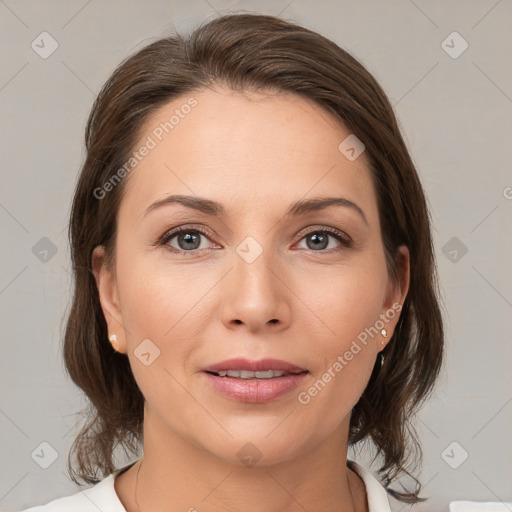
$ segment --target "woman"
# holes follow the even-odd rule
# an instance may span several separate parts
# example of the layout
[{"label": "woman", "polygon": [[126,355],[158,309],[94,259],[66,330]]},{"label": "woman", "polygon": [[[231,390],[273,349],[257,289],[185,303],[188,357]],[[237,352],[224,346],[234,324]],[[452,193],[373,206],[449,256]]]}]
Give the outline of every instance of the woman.
[{"label": "woman", "polygon": [[[315,32],[272,16],[244,14],[223,16],[201,26],[188,37],[179,35],[158,40],[124,61],[105,84],[94,105],[86,131],[87,156],[78,181],[70,221],[70,237],[76,284],[64,342],[65,363],[72,380],[86,393],[91,405],[89,420],[75,440],[68,462],[72,480],[96,485],[87,490],[30,510],[203,511],[242,510],[274,512],[314,510],[379,512],[390,510],[387,494],[407,503],[421,502],[419,480],[415,490],[400,492],[390,486],[401,474],[412,476],[407,461],[422,461],[411,418],[433,388],[443,360],[443,328],[429,220],[424,192],[387,98],[373,76],[347,52]],[[366,468],[347,457],[347,448],[361,441],[372,442],[381,458],[380,481]],[[142,457],[119,469],[113,461],[116,446]]]}]

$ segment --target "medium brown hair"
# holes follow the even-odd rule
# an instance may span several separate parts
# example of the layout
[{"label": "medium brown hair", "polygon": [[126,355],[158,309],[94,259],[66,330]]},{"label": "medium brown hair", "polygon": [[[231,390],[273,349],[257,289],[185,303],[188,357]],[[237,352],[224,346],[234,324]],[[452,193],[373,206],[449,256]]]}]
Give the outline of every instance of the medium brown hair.
[{"label": "medium brown hair", "polygon": [[[115,470],[113,452],[117,445],[134,454],[139,450],[143,435],[144,398],[136,383],[127,356],[114,351],[108,341],[107,325],[101,308],[92,266],[92,251],[98,244],[105,247],[107,264],[113,266],[115,261],[116,219],[127,177],[99,200],[93,192],[105,184],[126,162],[134,148],[150,115],[171,100],[221,83],[236,91],[282,91],[294,93],[314,102],[328,111],[364,143],[377,196],[380,222],[388,272],[396,283],[400,276],[396,258],[398,245],[406,245],[410,253],[410,285],[395,332],[383,352],[385,357],[382,369],[378,357],[367,387],[351,412],[349,446],[371,440],[384,461],[379,471],[389,494],[402,501],[412,503],[426,499],[418,496],[422,484],[409,472],[410,456],[416,467],[423,456],[412,421],[418,408],[431,393],[442,364],[444,337],[428,208],[418,175],[402,137],[391,105],[378,83],[360,62],[330,40],[306,28],[273,16],[252,14],[232,14],[206,21],[187,37],[180,34],[155,41],[124,60],[104,85],[93,105],[85,132],[86,156],[77,184],[70,217],[69,234],[75,283],[73,300],[67,321],[63,350],[66,368],[73,382],[84,391],[89,400],[85,424],[73,443],[68,458],[68,470],[74,482],[95,483]],[[401,472],[412,476],[418,486],[415,491],[401,493],[388,487]],[[71,460],[73,453],[76,457],[76,469]]]}]

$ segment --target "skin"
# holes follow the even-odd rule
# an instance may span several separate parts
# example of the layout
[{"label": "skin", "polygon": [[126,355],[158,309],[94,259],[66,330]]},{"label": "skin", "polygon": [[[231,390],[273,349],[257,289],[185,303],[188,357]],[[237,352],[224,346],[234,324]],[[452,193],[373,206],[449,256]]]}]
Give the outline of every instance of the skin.
[{"label": "skin", "polygon": [[[403,304],[409,285],[409,251],[401,246],[397,255],[404,286],[391,282],[386,269],[376,198],[365,153],[350,162],[337,147],[350,132],[320,106],[293,94],[240,93],[219,87],[193,93],[198,104],[130,173],[118,215],[117,256],[114,269],[106,268],[101,245],[93,253],[94,271],[109,332],[118,336],[119,351],[128,355],[133,373],[146,400],[144,418],[144,457],[136,495],[141,510],[199,511],[310,512],[323,510],[360,512],[369,510],[363,481],[346,466],[350,412],[367,385],[377,355],[392,335],[400,314],[386,323],[388,337],[374,335],[336,376],[306,406],[298,401],[298,392],[307,391],[348,348],[356,337],[396,303]],[[255,359],[271,357],[288,361],[310,371],[300,388],[267,404],[237,403],[218,394],[204,382],[201,368],[232,357]],[[166,232],[177,226],[206,228],[199,248],[180,255],[156,243]],[[171,203],[144,214],[149,205],[171,194],[196,195],[223,203],[227,215],[218,217]],[[344,196],[363,209],[368,225],[354,208],[334,206],[300,216],[284,216],[287,207],[302,198]],[[115,480],[115,490],[128,512],[139,510],[133,497],[139,462]],[[176,99],[153,113],[140,137],[142,142],[189,97]],[[355,245],[349,249],[329,235],[328,244],[313,245],[314,232],[326,227],[336,228],[351,237]],[[264,252],[250,264],[235,251],[248,235],[255,239]],[[133,352],[145,338],[159,348],[160,356],[146,367]],[[247,468],[236,455],[250,441],[262,454],[256,465]],[[166,246],[186,251],[189,246],[175,236]]]}]

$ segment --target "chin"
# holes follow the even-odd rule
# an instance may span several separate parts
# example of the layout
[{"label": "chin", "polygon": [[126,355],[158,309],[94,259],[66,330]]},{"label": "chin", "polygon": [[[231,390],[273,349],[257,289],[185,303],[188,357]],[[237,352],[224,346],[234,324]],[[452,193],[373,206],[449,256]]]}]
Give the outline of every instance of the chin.
[{"label": "chin", "polygon": [[[299,455],[304,449],[304,441],[293,442],[284,432],[281,436],[276,433],[268,435],[271,430],[267,429],[257,434],[246,429],[244,435],[238,435],[232,431],[234,437],[219,445],[218,439],[213,441],[215,445],[211,446],[203,445],[207,451],[217,458],[231,465],[250,468],[253,467],[270,467],[293,459]],[[271,441],[270,437],[274,437]]]}]

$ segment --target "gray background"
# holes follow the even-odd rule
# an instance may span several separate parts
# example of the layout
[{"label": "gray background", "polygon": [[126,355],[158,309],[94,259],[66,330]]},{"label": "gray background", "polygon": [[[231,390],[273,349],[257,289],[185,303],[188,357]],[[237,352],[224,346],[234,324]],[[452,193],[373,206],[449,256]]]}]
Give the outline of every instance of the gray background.
[{"label": "gray background", "polygon": [[[1,66],[0,70],[1,148],[0,224],[1,228],[0,303],[2,330],[0,421],[0,509],[5,512],[18,510],[77,492],[64,470],[78,417],[74,416],[86,402],[64,374],[60,351],[65,316],[69,306],[71,285],[66,230],[73,187],[84,156],[83,131],[94,97],[115,66],[128,54],[175,29],[187,30],[211,14],[242,10],[280,15],[327,35],[363,62],[382,85],[392,101],[427,194],[432,214],[436,250],[446,311],[447,363],[434,395],[419,414],[417,424],[424,451],[424,467],[419,476],[430,501],[412,508],[419,511],[444,511],[451,500],[512,501],[512,376],[511,367],[512,290],[511,261],[512,177],[511,168],[512,102],[511,41],[512,1],[419,1],[260,1],[195,0],[186,2],[152,1],[28,1],[0,0]],[[44,60],[30,45],[45,30],[58,42],[58,49]],[[392,499],[393,511],[410,508]],[[369,453],[364,450],[356,459],[365,464]],[[40,466],[51,463],[54,449],[58,458],[46,469]],[[459,56],[465,40],[470,46]],[[49,39],[45,39],[45,51],[51,48]],[[454,30],[461,35],[446,39]]]}]

